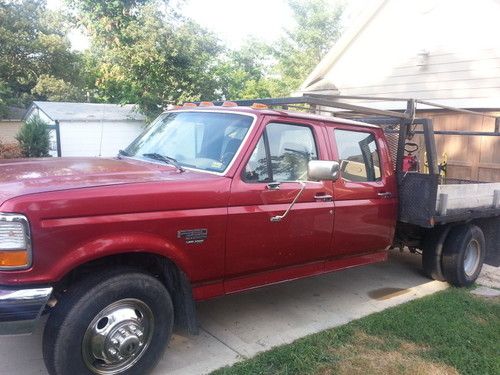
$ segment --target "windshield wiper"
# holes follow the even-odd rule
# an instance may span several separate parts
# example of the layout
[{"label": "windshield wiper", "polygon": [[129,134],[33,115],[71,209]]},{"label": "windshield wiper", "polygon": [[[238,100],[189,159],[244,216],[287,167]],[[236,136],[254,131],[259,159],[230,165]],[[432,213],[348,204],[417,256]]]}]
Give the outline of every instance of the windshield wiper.
[{"label": "windshield wiper", "polygon": [[180,172],[184,172],[185,170],[179,163],[176,159],[165,155],[162,155],[158,153],[146,153],[141,156],[152,159],[162,161],[168,164],[170,164],[176,167]]},{"label": "windshield wiper", "polygon": [[121,148],[118,152],[118,157],[122,156],[129,157],[131,156],[131,154],[124,150],[121,150]]}]

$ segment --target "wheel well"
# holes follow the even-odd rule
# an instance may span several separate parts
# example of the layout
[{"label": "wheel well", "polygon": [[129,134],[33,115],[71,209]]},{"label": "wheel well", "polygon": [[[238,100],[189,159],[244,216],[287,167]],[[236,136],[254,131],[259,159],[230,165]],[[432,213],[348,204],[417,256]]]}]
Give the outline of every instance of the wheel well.
[{"label": "wheel well", "polygon": [[178,268],[176,264],[169,259],[156,254],[141,252],[133,252],[114,255],[100,258],[78,266],[67,274],[54,286],[56,299],[63,298],[65,291],[73,285],[91,274],[110,267],[125,266],[136,268],[157,278],[163,283],[170,294],[174,305],[175,321],[176,325],[182,328],[187,329],[190,334],[198,334],[198,324],[196,314],[196,309],[189,280],[183,271]]}]

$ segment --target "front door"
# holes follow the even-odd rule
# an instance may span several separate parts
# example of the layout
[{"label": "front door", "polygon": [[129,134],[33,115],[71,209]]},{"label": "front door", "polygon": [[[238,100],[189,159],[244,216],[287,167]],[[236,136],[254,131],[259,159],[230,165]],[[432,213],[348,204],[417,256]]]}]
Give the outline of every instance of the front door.
[{"label": "front door", "polygon": [[[309,160],[325,158],[322,134],[323,126],[313,123],[285,123],[276,118],[267,120],[262,126],[260,137],[254,141],[251,150],[245,158],[232,184],[229,207],[226,258],[226,293],[264,284],[321,272],[324,258],[328,256],[333,226],[332,182],[317,182],[307,181],[307,165]],[[285,213],[303,185],[305,188],[293,207],[283,219],[279,221],[274,217]]]}]

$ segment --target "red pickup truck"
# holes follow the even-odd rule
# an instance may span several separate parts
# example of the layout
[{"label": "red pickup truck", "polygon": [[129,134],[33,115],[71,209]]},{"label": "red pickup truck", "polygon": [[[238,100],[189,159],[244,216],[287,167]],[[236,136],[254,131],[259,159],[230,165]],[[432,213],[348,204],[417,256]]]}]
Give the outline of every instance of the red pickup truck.
[{"label": "red pickup truck", "polygon": [[[385,260],[391,246],[430,237],[433,241],[422,240],[428,272],[434,278],[443,277],[457,285],[468,285],[478,277],[489,243],[478,220],[448,228],[445,224],[426,229],[400,229],[398,218],[398,182],[382,127],[344,119],[289,111],[226,104],[221,106],[190,106],[165,112],[116,158],[56,158],[0,162],[0,334],[30,333],[42,314],[49,314],[43,337],[43,355],[49,374],[145,374],[155,366],[170,339],[174,323],[194,334],[198,331],[195,302],[266,285]],[[499,217],[489,215],[496,229]]]}]

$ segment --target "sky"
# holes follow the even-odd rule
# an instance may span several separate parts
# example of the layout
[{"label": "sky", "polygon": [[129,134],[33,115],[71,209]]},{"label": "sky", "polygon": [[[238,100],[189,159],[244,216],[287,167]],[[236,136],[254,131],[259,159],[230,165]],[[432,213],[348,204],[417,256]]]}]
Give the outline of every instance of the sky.
[{"label": "sky", "polygon": [[[224,43],[231,48],[239,48],[248,37],[255,37],[269,43],[276,41],[283,35],[283,29],[293,27],[293,19],[286,0],[186,0],[182,14],[193,19],[198,23],[217,34]],[[81,50],[88,48],[88,40],[79,32],[75,30],[69,36],[74,49]],[[47,0],[48,8],[56,9],[62,6],[64,0]],[[367,0],[350,0],[349,5],[360,3]],[[332,4],[340,0],[330,0]]]},{"label": "sky", "polygon": [[245,39],[252,36],[270,43],[278,39],[282,34],[284,27],[289,27],[293,25],[292,15],[287,5],[286,0],[233,0],[188,0],[184,14],[216,33],[229,47],[236,48],[242,44]]}]

